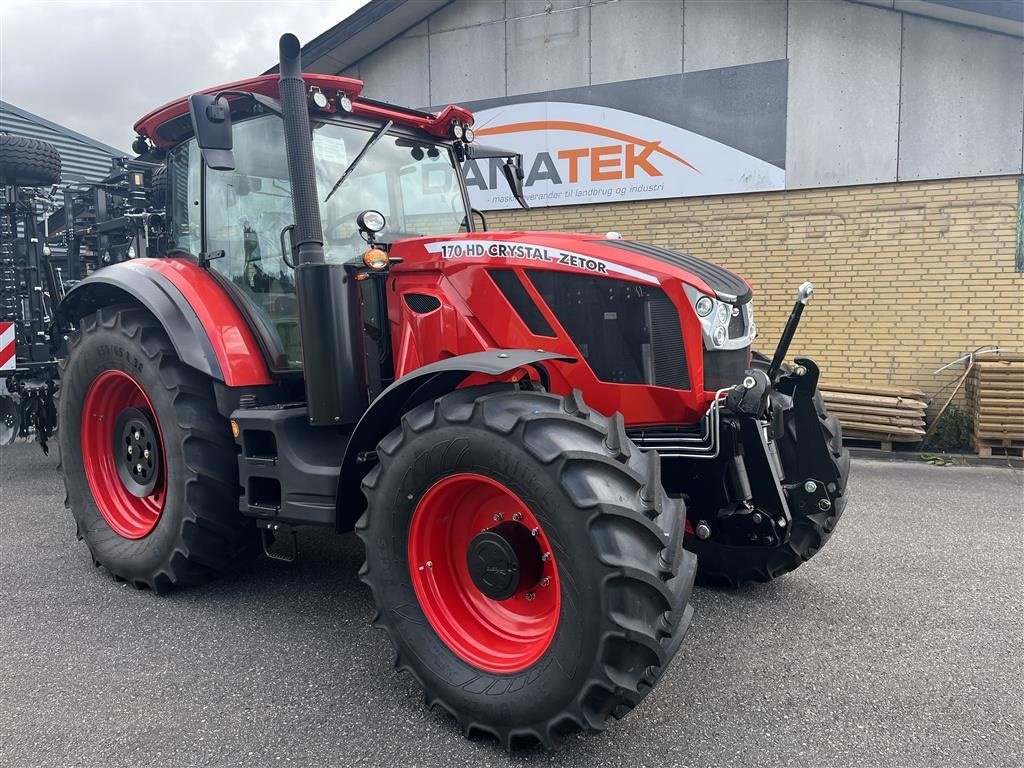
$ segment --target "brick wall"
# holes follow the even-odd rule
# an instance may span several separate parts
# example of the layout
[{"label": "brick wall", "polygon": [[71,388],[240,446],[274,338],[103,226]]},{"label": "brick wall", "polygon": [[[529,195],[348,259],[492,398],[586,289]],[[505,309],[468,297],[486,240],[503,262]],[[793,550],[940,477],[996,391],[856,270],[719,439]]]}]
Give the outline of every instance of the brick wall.
[{"label": "brick wall", "polygon": [[1015,271],[1018,177],[993,177],[776,192],[495,212],[488,215],[490,229],[548,229],[603,233],[609,230],[706,258],[735,270],[754,283],[760,350],[771,354],[789,312],[798,283],[809,278],[816,289],[790,352],[809,354],[823,366],[825,380],[866,382],[916,387],[931,395],[961,371],[932,376],[934,370],[963,353],[989,343],[1024,352],[1024,275]]}]

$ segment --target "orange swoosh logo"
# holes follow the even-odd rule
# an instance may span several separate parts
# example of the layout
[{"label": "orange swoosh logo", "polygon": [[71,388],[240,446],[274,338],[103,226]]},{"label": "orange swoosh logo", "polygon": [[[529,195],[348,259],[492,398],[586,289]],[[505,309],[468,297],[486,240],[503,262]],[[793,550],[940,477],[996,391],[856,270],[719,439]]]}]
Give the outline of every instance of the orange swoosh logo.
[{"label": "orange swoosh logo", "polygon": [[660,141],[648,141],[617,131],[599,126],[578,122],[554,120],[556,121],[530,121],[499,126],[481,128],[475,131],[476,136],[483,136],[547,130],[563,130],[591,134],[633,143],[647,148],[651,147],[656,152],[673,159],[699,173],[699,169],[683,158],[660,146]]}]

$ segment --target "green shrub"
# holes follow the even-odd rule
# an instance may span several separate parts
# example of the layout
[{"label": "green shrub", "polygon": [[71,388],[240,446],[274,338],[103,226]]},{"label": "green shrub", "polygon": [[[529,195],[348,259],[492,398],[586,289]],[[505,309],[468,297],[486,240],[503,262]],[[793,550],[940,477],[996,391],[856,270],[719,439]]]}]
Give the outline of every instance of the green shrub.
[{"label": "green shrub", "polygon": [[950,405],[939,419],[926,443],[922,445],[922,449],[942,451],[966,451],[970,449],[969,437],[971,426],[971,417],[966,409],[957,405]]}]

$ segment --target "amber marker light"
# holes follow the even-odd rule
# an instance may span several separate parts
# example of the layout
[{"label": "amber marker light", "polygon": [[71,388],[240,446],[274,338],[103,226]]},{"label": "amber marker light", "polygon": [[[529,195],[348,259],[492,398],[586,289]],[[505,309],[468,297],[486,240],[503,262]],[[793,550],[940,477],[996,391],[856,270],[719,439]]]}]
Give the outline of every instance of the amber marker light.
[{"label": "amber marker light", "polygon": [[369,268],[375,270],[381,270],[387,267],[389,262],[389,258],[386,252],[378,248],[370,248],[363,254],[363,262]]}]

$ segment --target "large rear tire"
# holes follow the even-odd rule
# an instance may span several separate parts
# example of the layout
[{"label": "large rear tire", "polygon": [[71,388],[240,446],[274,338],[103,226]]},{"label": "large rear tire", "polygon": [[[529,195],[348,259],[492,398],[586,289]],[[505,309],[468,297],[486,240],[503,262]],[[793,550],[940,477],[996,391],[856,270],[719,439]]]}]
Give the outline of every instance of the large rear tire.
[{"label": "large rear tire", "polygon": [[396,651],[396,668],[410,672],[423,688],[427,706],[442,708],[456,718],[466,735],[490,733],[511,751],[513,743],[538,741],[550,750],[562,736],[579,730],[602,730],[610,716],[622,717],[648,693],[675,653],[693,613],[688,605],[696,564],[694,556],[681,548],[685,512],[661,488],[657,455],[642,452],[626,438],[621,417],[605,418],[585,408],[577,393],[567,398],[498,385],[457,391],[412,409],[378,447],[379,462],[362,483],[369,507],[355,527],[367,550],[362,579],[371,587],[378,609],[374,624],[386,631]]},{"label": "large rear tire", "polygon": [[[696,582],[700,586],[739,587],[756,582],[765,583],[792,571],[816,555],[830,538],[842,515],[847,502],[846,490],[850,467],[850,453],[843,445],[840,422],[836,417],[829,414],[820,392],[816,391],[813,400],[823,434],[828,445],[829,458],[835,468],[838,479],[834,493],[831,511],[807,515],[794,515],[789,540],[779,548],[727,546],[713,540],[703,541],[692,534],[686,536],[686,547],[697,553],[699,563]],[[788,419],[785,432],[776,439],[784,467],[788,456],[795,454],[797,440],[795,423]],[[771,360],[758,353],[754,353],[751,367],[767,371]]]},{"label": "large rear tire", "polygon": [[59,440],[69,508],[96,564],[104,566],[118,579],[162,593],[176,586],[193,585],[232,568],[253,549],[254,529],[239,513],[236,455],[228,421],[217,411],[210,379],[181,363],[161,326],[145,310],[112,306],[83,319],[78,337],[72,340],[62,375]]}]

